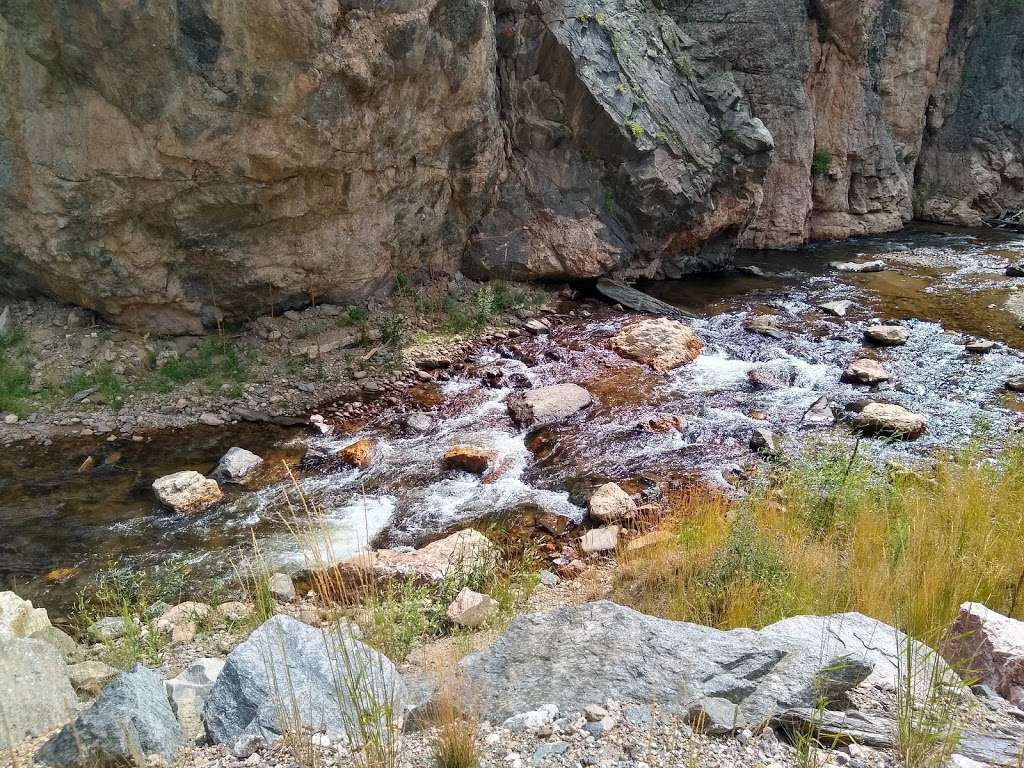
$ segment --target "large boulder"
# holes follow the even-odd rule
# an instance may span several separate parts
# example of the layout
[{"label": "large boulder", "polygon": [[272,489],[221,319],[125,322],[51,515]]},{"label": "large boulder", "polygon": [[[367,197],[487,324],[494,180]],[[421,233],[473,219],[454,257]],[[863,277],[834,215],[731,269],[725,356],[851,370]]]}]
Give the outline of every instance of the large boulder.
[{"label": "large boulder", "polygon": [[252,309],[320,302],[349,303],[393,286],[397,272],[416,278],[456,270],[473,223],[481,216],[501,167],[503,152],[497,117],[493,13],[483,0],[348,2],[255,0],[244,6],[188,0],[134,4],[15,1],[0,7],[0,289],[40,291],[88,306],[117,322],[175,334],[215,327],[221,317],[251,318]]},{"label": "large boulder", "polygon": [[43,764],[65,768],[82,765],[97,766],[118,766],[132,763],[137,757],[154,755],[172,763],[183,744],[181,729],[171,709],[160,676],[142,665],[136,665],[131,671],[121,674],[104,689],[96,701],[38,750],[34,758]]},{"label": "large boulder", "polygon": [[0,635],[0,737],[0,749],[9,748],[24,740],[39,736],[68,720],[74,714],[76,700],[65,663],[57,649],[42,641],[4,635]]},{"label": "large boulder", "polygon": [[216,680],[225,665],[224,660],[213,658],[200,658],[193,662],[177,676],[164,682],[168,698],[181,727],[184,739],[190,744],[205,740],[205,728],[202,718],[202,712],[206,699]]},{"label": "large boulder", "polygon": [[535,388],[523,393],[518,393],[508,398],[507,405],[512,418],[522,426],[542,426],[563,421],[591,404],[593,398],[587,390],[577,384],[566,383]]},{"label": "large boulder", "polygon": [[693,330],[678,321],[663,317],[654,319],[646,319],[628,325],[611,339],[610,344],[613,350],[623,356],[649,365],[659,371],[667,371],[693,361],[701,352],[703,344]]},{"label": "large boulder", "polygon": [[610,699],[626,704],[657,705],[665,714],[686,717],[692,704],[706,698],[727,699],[737,706],[735,729],[762,723],[791,707],[815,707],[821,700],[838,701],[844,692],[865,681],[891,687],[896,684],[903,643],[910,642],[915,659],[931,653],[891,627],[858,614],[795,617],[757,631],[746,629],[728,631],[652,617],[613,603],[601,601],[518,617],[489,649],[467,656],[458,667],[481,716],[495,723],[548,703],[563,711],[579,710],[582,702],[600,702]]},{"label": "large boulder", "polygon": [[251,751],[253,743],[271,744],[289,728],[309,727],[332,738],[347,737],[358,742],[361,734],[351,726],[382,730],[399,727],[407,698],[406,688],[393,664],[387,658],[342,631],[316,629],[282,614],[267,621],[230,654],[207,697],[203,712],[207,734],[213,743],[229,745],[238,755]]},{"label": "large boulder", "polygon": [[1024,708],[1024,622],[1007,617],[978,603],[969,602],[961,605],[958,615],[948,632],[942,651],[944,657],[965,679],[990,685],[1005,698]]},{"label": "large boulder", "polygon": [[46,609],[34,607],[31,601],[22,599],[12,591],[0,592],[0,636],[27,637],[40,630],[45,630],[51,626]]},{"label": "large boulder", "polygon": [[465,529],[415,550],[378,550],[356,554],[342,560],[331,568],[346,582],[358,584],[370,581],[411,580],[418,583],[437,584],[448,578],[472,572],[494,564],[498,555],[497,547],[484,535],[473,529]]},{"label": "large boulder", "polygon": [[873,402],[868,404],[859,412],[854,415],[851,420],[855,428],[866,433],[887,436],[894,436],[907,440],[912,440],[927,432],[927,424],[922,416],[911,412],[900,406],[894,404]]},{"label": "large boulder", "polygon": [[239,447],[232,447],[223,455],[215,469],[211,474],[212,479],[225,483],[242,483],[257,469],[263,464],[263,459],[255,453]]},{"label": "large boulder", "polygon": [[220,501],[222,493],[216,480],[207,478],[197,472],[189,470],[174,473],[156,479],[152,485],[154,493],[161,504],[175,512],[182,514],[188,514],[200,511]]}]

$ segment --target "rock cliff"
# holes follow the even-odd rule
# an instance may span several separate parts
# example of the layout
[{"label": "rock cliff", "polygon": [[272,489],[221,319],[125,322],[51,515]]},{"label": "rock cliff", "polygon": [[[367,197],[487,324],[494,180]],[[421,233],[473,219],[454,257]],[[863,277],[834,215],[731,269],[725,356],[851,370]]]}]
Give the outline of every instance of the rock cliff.
[{"label": "rock cliff", "polygon": [[390,289],[399,273],[420,281],[462,268],[474,275],[522,278],[586,278],[600,275],[672,277],[724,261],[736,245],[779,249],[812,240],[895,230],[913,217],[969,225],[1005,207],[1024,205],[1024,6],[1020,0],[389,0],[141,1],[0,0],[0,293],[49,295],[91,308],[117,322],[165,332],[194,332],[222,321],[316,301],[349,302]]}]

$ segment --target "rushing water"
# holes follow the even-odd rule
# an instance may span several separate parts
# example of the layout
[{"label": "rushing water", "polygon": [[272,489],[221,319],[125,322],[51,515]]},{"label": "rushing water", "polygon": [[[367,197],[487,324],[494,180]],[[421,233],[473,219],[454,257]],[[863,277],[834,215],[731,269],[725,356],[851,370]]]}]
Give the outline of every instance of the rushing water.
[{"label": "rushing water", "polygon": [[[229,445],[241,445],[275,459],[328,454],[364,436],[378,441],[378,458],[369,469],[312,469],[296,474],[306,496],[320,507],[338,557],[377,543],[412,545],[469,521],[544,509],[580,521],[590,488],[609,479],[630,481],[638,490],[685,475],[721,484],[724,470],[756,461],[748,446],[752,428],[769,427],[791,447],[830,431],[802,427],[803,413],[823,394],[840,407],[865,395],[868,389],[840,382],[841,369],[862,349],[862,327],[874,320],[896,320],[912,330],[907,346],[870,350],[894,379],[872,393],[926,416],[930,432],[914,443],[876,444],[888,456],[911,458],[958,446],[981,432],[997,444],[1019,420],[1020,400],[1002,388],[1008,376],[1024,373],[1021,281],[1003,276],[1007,260],[1024,252],[1024,241],[998,233],[919,229],[892,237],[822,245],[787,254],[743,254],[740,264],[755,264],[767,274],[728,273],[646,285],[645,290],[696,315],[692,325],[706,343],[705,353],[692,364],[662,376],[616,356],[605,343],[629,317],[599,308],[591,320],[566,322],[548,336],[524,337],[476,349],[463,372],[441,385],[433,400],[434,429],[423,435],[407,429],[401,413],[385,410],[355,433],[314,436],[306,431],[248,427],[162,435],[148,443],[104,447],[81,443],[11,452],[0,459],[0,577],[46,606],[63,607],[89,574],[108,560],[145,564],[184,560],[211,577],[228,573],[256,533],[275,566],[298,569],[303,563],[282,516],[290,517],[285,479],[254,491],[230,491],[227,502],[197,517],[179,518],[157,510],[147,487],[157,475],[184,468],[208,472]],[[595,406],[564,424],[532,435],[514,426],[504,404],[512,389],[566,381],[581,383],[595,395]],[[495,450],[503,470],[495,481],[441,469],[440,456],[455,443]],[[745,331],[743,325],[753,312],[777,314],[783,335],[775,339]],[[829,262],[884,258],[889,272],[840,275]],[[987,356],[965,353],[964,341],[979,336],[1003,343]],[[746,377],[753,368],[769,370],[781,386],[755,390]],[[117,451],[108,465],[85,475],[76,469],[86,455],[101,456]],[[817,305],[840,298],[855,302],[845,319],[826,314]],[[50,585],[44,575],[58,567],[78,567],[78,578]],[[678,416],[681,429],[651,431],[650,421],[666,416]],[[481,384],[481,370],[502,370],[497,387]],[[834,434],[849,437],[840,424]]]}]

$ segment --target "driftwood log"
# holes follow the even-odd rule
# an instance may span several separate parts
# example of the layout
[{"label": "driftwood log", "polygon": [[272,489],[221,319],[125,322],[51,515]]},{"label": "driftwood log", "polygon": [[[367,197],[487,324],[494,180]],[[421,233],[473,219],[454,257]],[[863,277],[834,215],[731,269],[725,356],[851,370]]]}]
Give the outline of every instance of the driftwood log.
[{"label": "driftwood log", "polygon": [[598,281],[596,286],[598,291],[607,298],[635,311],[675,318],[693,318],[694,316],[672,305],[651,296],[621,282],[604,278]]}]

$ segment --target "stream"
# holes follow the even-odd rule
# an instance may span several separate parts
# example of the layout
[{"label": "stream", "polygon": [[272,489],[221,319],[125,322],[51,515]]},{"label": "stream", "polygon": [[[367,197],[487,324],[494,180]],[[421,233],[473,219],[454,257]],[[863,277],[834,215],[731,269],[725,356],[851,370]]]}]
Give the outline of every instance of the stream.
[{"label": "stream", "polygon": [[[743,253],[737,259],[738,270],[637,286],[695,316],[691,324],[706,345],[701,357],[664,375],[615,355],[605,343],[633,316],[590,298],[546,334],[477,345],[448,380],[425,385],[419,398],[404,405],[429,414],[433,427],[424,434],[408,427],[408,411],[385,407],[357,429],[318,435],[308,429],[242,425],[154,435],[147,443],[59,442],[51,446],[14,448],[0,457],[0,584],[60,614],[91,575],[110,562],[139,566],[180,562],[194,568],[198,578],[224,578],[247,555],[254,534],[274,567],[297,570],[304,564],[285,521],[298,503],[290,480],[284,476],[257,490],[227,489],[225,502],[197,516],[177,517],[157,508],[148,486],[159,476],[186,468],[208,473],[232,444],[294,466],[295,481],[321,510],[337,557],[375,545],[415,545],[468,522],[545,511],[581,522],[590,489],[607,480],[622,481],[637,492],[652,492],[661,484],[689,478],[716,485],[760,460],[748,445],[754,427],[767,427],[791,450],[829,436],[852,439],[846,426],[806,428],[803,413],[824,394],[837,409],[867,394],[869,388],[840,381],[841,370],[863,348],[862,330],[874,320],[899,321],[912,333],[906,346],[870,349],[893,377],[870,393],[925,416],[930,431],[913,443],[870,441],[887,460],[912,461],[961,446],[974,436],[996,448],[1021,421],[1024,400],[1004,389],[1006,378],[1024,373],[1024,280],[1005,277],[1006,264],[1024,255],[1024,236],[997,232],[918,227],[891,236],[822,244],[787,253]],[[516,388],[575,381],[591,391],[596,404],[565,423],[535,432],[522,431],[510,420],[504,401]],[[455,443],[487,448],[500,455],[501,475],[493,481],[440,467],[440,457]],[[313,461],[365,436],[377,442],[378,458],[366,471]],[[775,338],[743,329],[752,313],[775,314],[782,332]],[[830,262],[885,260],[886,272],[841,274]],[[818,304],[842,299],[854,302],[846,318],[823,313]],[[980,337],[1000,343],[989,354],[969,354],[963,343]],[[756,367],[779,384],[770,388],[752,387],[747,374]],[[57,568],[75,568],[73,577],[51,584],[46,575]],[[77,469],[91,455],[98,465],[86,474]],[[661,430],[669,416],[680,426]],[[305,525],[300,511],[292,525]]]}]

